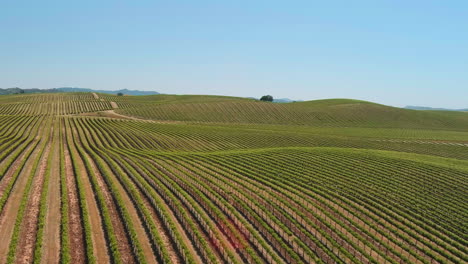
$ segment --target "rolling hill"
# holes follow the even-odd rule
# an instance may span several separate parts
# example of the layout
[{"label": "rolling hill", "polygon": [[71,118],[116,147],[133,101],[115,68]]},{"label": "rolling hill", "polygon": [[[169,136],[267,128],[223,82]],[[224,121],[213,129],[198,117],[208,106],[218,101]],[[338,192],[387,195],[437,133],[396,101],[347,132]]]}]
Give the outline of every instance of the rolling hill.
[{"label": "rolling hill", "polygon": [[132,116],[157,120],[170,120],[200,122],[239,123],[281,124],[290,125],[337,126],[346,127],[370,127],[447,129],[468,130],[468,116],[464,113],[457,113],[446,111],[418,111],[392,107],[364,101],[345,99],[334,99],[310,101],[281,104],[275,104],[248,99],[231,97],[205,96],[183,96],[157,95],[140,98],[126,98],[120,103],[126,106],[118,110],[119,113]]},{"label": "rolling hill", "polygon": [[0,263],[32,262],[39,263],[393,263],[468,263],[466,228],[468,220],[468,113],[461,112],[408,110],[358,100],[336,99],[277,104],[236,97],[180,95],[119,96],[100,93],[50,93],[0,96],[0,252]]}]

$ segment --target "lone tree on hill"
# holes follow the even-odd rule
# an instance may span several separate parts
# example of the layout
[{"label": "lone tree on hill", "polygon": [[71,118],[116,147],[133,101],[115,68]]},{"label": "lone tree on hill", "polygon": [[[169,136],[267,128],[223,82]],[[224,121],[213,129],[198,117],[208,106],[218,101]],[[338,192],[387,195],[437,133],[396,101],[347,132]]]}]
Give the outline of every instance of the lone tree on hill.
[{"label": "lone tree on hill", "polygon": [[265,95],[261,97],[260,100],[260,101],[264,101],[271,102],[273,101],[273,97],[270,95]]},{"label": "lone tree on hill", "polygon": [[123,93],[119,92],[118,94],[117,92],[117,96],[123,96]]}]

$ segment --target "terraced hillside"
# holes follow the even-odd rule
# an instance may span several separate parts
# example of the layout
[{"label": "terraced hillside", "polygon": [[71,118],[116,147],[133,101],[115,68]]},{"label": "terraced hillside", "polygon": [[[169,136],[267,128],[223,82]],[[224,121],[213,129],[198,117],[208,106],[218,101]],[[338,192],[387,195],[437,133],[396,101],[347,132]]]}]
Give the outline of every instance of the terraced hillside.
[{"label": "terraced hillside", "polygon": [[460,113],[405,110],[356,100],[327,100],[285,104],[264,103],[242,98],[207,96],[176,96],[164,95],[135,97],[84,93],[0,96],[0,263],[309,263],[467,263],[468,183],[468,113]]}]

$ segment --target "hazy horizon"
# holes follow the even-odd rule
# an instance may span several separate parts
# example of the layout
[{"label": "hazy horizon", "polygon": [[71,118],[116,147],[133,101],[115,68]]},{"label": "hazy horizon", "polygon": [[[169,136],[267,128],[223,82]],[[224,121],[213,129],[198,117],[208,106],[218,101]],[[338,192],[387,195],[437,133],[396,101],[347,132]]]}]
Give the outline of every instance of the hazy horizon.
[{"label": "hazy horizon", "polygon": [[267,3],[247,1],[226,2],[206,1],[187,1],[183,4],[158,1],[106,1],[61,2],[57,1],[16,1],[1,4],[0,31],[3,40],[0,44],[1,73],[0,87],[40,88],[79,87],[103,90],[116,90],[123,89],[153,91],[169,94],[205,94],[254,97],[270,94],[277,98],[289,98],[295,100],[312,100],[330,98],[348,98],[365,100],[400,107],[408,105],[448,108],[467,108],[468,86],[467,62],[468,58],[468,35],[463,33],[468,25],[468,2],[462,1],[441,2],[437,1],[344,1],[295,1],[289,2],[271,1]]}]

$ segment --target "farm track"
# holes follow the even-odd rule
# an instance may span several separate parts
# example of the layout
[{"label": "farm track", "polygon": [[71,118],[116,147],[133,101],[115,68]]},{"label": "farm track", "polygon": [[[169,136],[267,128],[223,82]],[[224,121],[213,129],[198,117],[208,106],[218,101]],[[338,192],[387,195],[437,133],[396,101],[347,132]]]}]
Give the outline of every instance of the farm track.
[{"label": "farm track", "polygon": [[30,263],[33,258],[37,232],[38,218],[40,207],[42,188],[48,188],[49,186],[44,186],[45,178],[47,171],[48,161],[51,149],[53,128],[49,131],[50,135],[38,168],[33,179],[33,185],[23,221],[22,223],[20,236],[21,238],[17,248],[16,259],[18,263]]},{"label": "farm track", "polygon": [[47,210],[44,231],[44,239],[43,244],[47,246],[43,248],[42,259],[42,263],[59,263],[60,257],[60,226],[61,214],[60,210],[61,206],[60,177],[61,168],[60,157],[60,139],[62,132],[59,127],[59,121],[55,119],[54,123],[53,148],[52,146],[53,151],[51,154],[51,163],[49,184],[47,194],[48,194],[46,202],[47,206]]},{"label": "farm track", "polygon": [[[73,260],[77,263],[84,263],[86,258],[83,229],[84,229],[82,225],[79,201],[75,179],[71,160],[68,149],[67,150],[65,145],[65,149],[63,154],[65,158],[65,166],[67,193],[69,212],[68,216],[69,224],[66,228],[70,229],[69,230],[70,236],[70,248],[73,249],[70,253]],[[101,248],[101,252],[106,252],[105,248],[105,243],[101,243],[104,247]],[[96,228],[95,231],[96,236],[98,236],[100,228]],[[106,258],[100,257],[97,254],[97,259],[103,260]],[[102,235],[102,240],[104,240]],[[94,227],[98,227],[98,225]]]},{"label": "farm track", "polygon": [[110,102],[110,103],[112,107],[112,108],[117,109],[119,108],[116,102]]},{"label": "farm track", "polygon": [[[467,135],[459,118],[434,120],[430,125],[454,125],[441,130],[401,128],[378,128],[380,120],[367,109],[384,110],[396,115],[404,112],[360,103],[353,109],[351,103],[332,105],[327,113],[305,108],[304,104],[283,105],[249,102],[239,98],[207,97],[202,101],[186,96],[127,97],[91,93],[14,96],[18,103],[13,103],[0,97],[0,250],[0,263],[217,263],[367,263],[388,263],[443,264],[468,262],[465,224],[468,218],[466,198],[468,168]],[[324,127],[278,125],[278,122],[323,122]],[[372,127],[345,127],[364,123]],[[423,113],[416,118],[423,123]]]},{"label": "farm track", "polygon": [[[77,151],[73,142],[72,135],[70,130],[67,126],[66,132],[65,151],[65,157],[67,177],[67,184],[70,190],[75,190],[78,192],[76,196],[71,194],[69,195],[70,207],[70,228],[71,232],[70,237],[71,241],[71,245],[79,245],[78,248],[85,243],[92,243],[93,253],[97,263],[109,263],[110,259],[108,253],[107,243],[102,225],[102,220],[96,200],[94,198],[94,192],[89,181],[87,172],[84,163],[78,155]],[[83,217],[87,217],[90,224],[93,228],[91,235],[92,241],[85,241],[86,234],[83,234],[85,227],[83,226],[84,220],[79,219]],[[72,252],[72,259],[76,259],[78,262],[82,260],[84,264],[90,256],[86,255],[84,256],[78,251]],[[81,181],[84,189],[81,190],[84,196],[78,199],[79,191],[77,181]],[[89,216],[82,216],[82,209],[78,208],[85,206],[89,212]],[[71,159],[70,153],[73,153],[74,160]],[[83,247],[83,253],[86,253]],[[77,204],[80,203],[84,202],[84,204]]]}]

